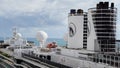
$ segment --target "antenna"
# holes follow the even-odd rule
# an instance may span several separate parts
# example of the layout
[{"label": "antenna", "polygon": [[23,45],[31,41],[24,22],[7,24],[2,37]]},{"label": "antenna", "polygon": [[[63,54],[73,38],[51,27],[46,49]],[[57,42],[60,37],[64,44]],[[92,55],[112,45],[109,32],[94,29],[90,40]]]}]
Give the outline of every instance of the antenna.
[{"label": "antenna", "polygon": [[14,26],[12,30],[13,32],[13,37],[15,38],[17,34],[17,28],[15,27]]},{"label": "antenna", "polygon": [[43,31],[38,31],[36,35],[36,37],[39,42],[40,44],[41,42],[40,47],[42,48],[48,37],[47,33]]}]

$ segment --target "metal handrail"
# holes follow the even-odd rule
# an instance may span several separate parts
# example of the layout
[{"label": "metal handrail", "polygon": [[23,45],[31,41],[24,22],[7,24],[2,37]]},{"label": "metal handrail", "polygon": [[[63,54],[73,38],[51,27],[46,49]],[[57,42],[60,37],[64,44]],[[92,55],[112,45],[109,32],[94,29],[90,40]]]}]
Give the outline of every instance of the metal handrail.
[{"label": "metal handrail", "polygon": [[26,66],[19,64],[16,63],[12,60],[0,54],[0,56],[1,56],[12,63],[14,64],[12,65],[19,66],[25,68],[26,68]]},{"label": "metal handrail", "polygon": [[23,58],[26,58],[37,62],[46,66],[52,67],[53,68],[57,68],[57,67],[47,64],[43,62],[40,62],[39,60],[29,57],[28,57],[24,55]]}]

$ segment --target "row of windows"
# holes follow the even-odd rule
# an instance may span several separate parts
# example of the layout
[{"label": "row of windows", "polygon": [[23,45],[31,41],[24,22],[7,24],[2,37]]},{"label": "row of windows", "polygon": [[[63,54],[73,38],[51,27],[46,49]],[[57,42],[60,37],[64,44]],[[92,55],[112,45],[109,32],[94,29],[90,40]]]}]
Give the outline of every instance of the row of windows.
[{"label": "row of windows", "polygon": [[[116,56],[108,55],[110,56],[106,55],[103,55],[104,58],[109,58],[113,59],[118,60],[118,57],[120,56]],[[119,57],[119,59],[120,59],[120,58]]]},{"label": "row of windows", "polygon": [[99,30],[105,30],[107,31],[112,30],[110,31],[115,30],[117,30],[115,28],[113,29],[114,28],[110,29],[98,28],[100,29],[96,29],[96,31]]},{"label": "row of windows", "polygon": [[111,28],[114,29],[112,28],[116,28],[116,26],[110,26],[112,25],[108,26],[110,25],[105,25],[101,26],[93,26],[96,28],[109,28],[107,29]]},{"label": "row of windows", "polygon": [[103,40],[98,40],[99,43],[104,43],[111,44],[115,44],[115,38],[111,40],[107,40],[101,39]]},{"label": "row of windows", "polygon": [[112,14],[92,14],[92,17],[118,17],[114,14],[110,15]]},{"label": "row of windows", "polygon": [[[120,60],[119,56],[115,56],[107,55],[103,55],[106,57],[102,58],[99,58],[99,56],[104,56],[102,55],[97,55],[97,57],[93,58],[93,62],[97,62],[98,64],[98,62],[105,63],[106,65],[106,63],[110,65],[115,66],[117,68],[119,68],[120,67],[120,63],[119,60]],[[116,63],[116,61],[117,61],[117,62]]]},{"label": "row of windows", "polygon": [[106,27],[113,27],[111,26],[115,27],[116,25],[107,24],[107,25],[100,24],[100,25],[95,24],[94,26],[98,27],[96,26],[100,27],[98,26],[103,27],[101,26]]},{"label": "row of windows", "polygon": [[84,18],[84,20],[87,20],[87,18]]},{"label": "row of windows", "polygon": [[83,16],[85,17],[83,18],[87,18],[87,14]]},{"label": "row of windows", "polygon": [[106,8],[97,9],[95,8],[90,8],[89,10],[93,11],[102,10],[115,10],[116,12],[117,8],[113,8],[109,7],[109,8],[104,9]]},{"label": "row of windows", "polygon": [[101,49],[102,52],[115,52],[115,49]]},{"label": "row of windows", "polygon": [[87,31],[84,31],[84,33],[87,33]]},{"label": "row of windows", "polygon": [[87,24],[87,21],[84,21],[84,24]]},{"label": "row of windows", "polygon": [[106,17],[102,16],[104,17],[100,16],[98,17],[92,17],[92,19],[99,18],[111,18],[116,19],[116,17]]},{"label": "row of windows", "polygon": [[87,47],[87,15],[85,15],[84,20],[84,26],[83,24],[84,28],[83,34],[84,32],[83,37],[83,48],[86,49]]},{"label": "row of windows", "polygon": [[97,33],[116,33],[116,31],[114,30],[96,30]]},{"label": "row of windows", "polygon": [[83,42],[87,42],[87,40],[83,40]]},{"label": "row of windows", "polygon": [[85,49],[88,47],[83,47]]},{"label": "row of windows", "polygon": [[96,34],[109,34],[110,35],[111,34],[115,34],[115,32],[108,32],[106,29],[106,32],[96,32]]},{"label": "row of windows", "polygon": [[107,24],[110,25],[108,24],[115,25],[116,23],[116,21],[94,21],[96,20],[92,21],[95,23],[93,24]]},{"label": "row of windows", "polygon": [[116,32],[116,30],[94,30],[97,32]]},{"label": "row of windows", "polygon": [[84,24],[87,24],[87,21],[84,21]]},{"label": "row of windows", "polygon": [[116,23],[114,22],[94,22],[94,26],[105,26],[103,25],[107,26],[105,25],[110,26],[116,26]]},{"label": "row of windows", "polygon": [[83,46],[87,46],[87,42],[83,42]]},{"label": "row of windows", "polygon": [[85,24],[83,25],[87,27],[87,24]]},{"label": "row of windows", "polygon": [[[113,66],[119,67],[120,63],[119,62],[115,62],[114,59],[118,61],[119,60],[118,57],[113,56],[109,56],[109,58],[105,57],[104,56],[105,59],[97,57],[95,58],[93,58],[93,62],[98,62],[105,63],[109,64]],[[110,60],[111,58],[112,60],[113,61]],[[102,55],[97,55],[100,56]]]},{"label": "row of windows", "polygon": [[83,37],[83,48],[86,49],[87,47],[87,18],[84,18],[84,22],[83,27],[84,25],[84,29],[83,34],[84,32]]},{"label": "row of windows", "polygon": [[94,22],[95,27],[96,26],[99,25],[100,26],[107,25],[112,26],[116,26],[116,22]]},{"label": "row of windows", "polygon": [[88,32],[87,29],[82,32],[84,33],[83,36],[86,36],[87,32]]},{"label": "row of windows", "polygon": [[87,36],[87,34],[83,34],[83,36]]},{"label": "row of windows", "polygon": [[100,43],[98,44],[110,46],[111,45],[115,45],[115,42],[111,43],[107,42],[104,43]]},{"label": "row of windows", "polygon": [[86,37],[88,36],[84,36],[82,37]]},{"label": "row of windows", "polygon": [[[100,40],[109,40],[107,39],[111,40],[114,40],[116,36],[98,36],[97,39]],[[100,43],[102,42],[100,41],[99,41]]]},{"label": "row of windows", "polygon": [[102,46],[107,46],[105,47],[111,46],[115,46],[115,43],[112,44],[108,43],[98,43]]},{"label": "row of windows", "polygon": [[99,16],[101,17],[92,17],[92,19],[101,18],[99,19],[104,18],[109,18],[116,19],[116,17],[103,17]]},{"label": "row of windows", "polygon": [[115,23],[116,25],[116,21],[97,21],[93,20],[94,23],[101,23],[105,24],[103,23],[114,24]]},{"label": "row of windows", "polygon": [[[84,15],[84,25],[83,26],[88,26],[86,25],[85,24],[87,23],[88,17],[87,19],[87,14]],[[84,27],[84,28],[85,28],[86,27]]]},{"label": "row of windows", "polygon": [[115,21],[117,20],[115,18],[95,18],[92,20],[101,21],[99,20],[106,21],[110,21],[108,20]]},{"label": "row of windows", "polygon": [[87,30],[87,28],[84,28],[84,30]]},{"label": "row of windows", "polygon": [[86,17],[87,17],[87,13],[86,15],[83,16]]},{"label": "row of windows", "polygon": [[115,36],[115,33],[109,34],[111,33],[105,34],[101,33],[97,33],[97,36]]},{"label": "row of windows", "polygon": [[92,11],[92,14],[116,14],[116,12],[112,12],[108,11],[108,12],[101,11],[97,11],[93,13]]},{"label": "row of windows", "polygon": [[98,39],[114,39],[116,37],[110,38],[112,37],[98,37]]},{"label": "row of windows", "polygon": [[110,33],[115,33],[116,32],[115,28],[108,28],[110,29],[106,28],[95,28],[96,30],[95,31],[99,33],[103,33],[101,32],[105,33],[109,32]]},{"label": "row of windows", "polygon": [[108,15],[116,15],[116,13],[92,13],[92,15],[101,15],[99,16],[103,15],[101,16]]},{"label": "row of windows", "polygon": [[105,13],[103,12],[112,13],[117,13],[117,11],[113,10],[109,9],[111,10],[106,10],[102,9],[104,10],[96,10],[91,12],[94,13],[102,13],[100,12]]},{"label": "row of windows", "polygon": [[101,48],[115,48],[115,45],[110,45],[112,46],[108,45],[101,45]]}]

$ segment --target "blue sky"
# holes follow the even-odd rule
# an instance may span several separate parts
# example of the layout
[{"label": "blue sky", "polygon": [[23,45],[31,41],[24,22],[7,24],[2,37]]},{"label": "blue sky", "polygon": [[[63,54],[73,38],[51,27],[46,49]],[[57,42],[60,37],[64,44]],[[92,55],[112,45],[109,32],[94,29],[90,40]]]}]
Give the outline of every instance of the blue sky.
[{"label": "blue sky", "polygon": [[[19,31],[23,36],[24,37],[34,37],[36,36],[36,32],[40,30],[43,30],[48,33],[49,38],[62,38],[67,31],[67,25],[68,21],[67,17],[68,17],[69,10],[74,8],[77,9],[81,8],[82,9],[85,11],[86,11],[90,8],[95,7],[96,3],[97,3],[102,0],[0,0],[0,37],[10,37],[12,34],[11,30],[13,27],[17,27]],[[120,38],[119,34],[120,36],[120,4],[119,0],[107,0],[110,2],[114,2],[116,7],[118,8],[117,27],[117,37],[118,39]]]}]

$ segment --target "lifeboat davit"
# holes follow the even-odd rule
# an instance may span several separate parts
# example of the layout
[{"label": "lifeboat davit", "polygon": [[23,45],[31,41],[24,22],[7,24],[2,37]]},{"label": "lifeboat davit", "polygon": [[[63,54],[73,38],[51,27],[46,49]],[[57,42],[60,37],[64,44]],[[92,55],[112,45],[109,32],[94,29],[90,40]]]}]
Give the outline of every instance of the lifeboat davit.
[{"label": "lifeboat davit", "polygon": [[51,42],[53,43],[49,43],[47,46],[47,48],[56,48],[57,46],[56,42]]}]

